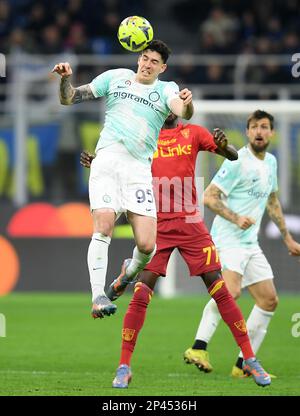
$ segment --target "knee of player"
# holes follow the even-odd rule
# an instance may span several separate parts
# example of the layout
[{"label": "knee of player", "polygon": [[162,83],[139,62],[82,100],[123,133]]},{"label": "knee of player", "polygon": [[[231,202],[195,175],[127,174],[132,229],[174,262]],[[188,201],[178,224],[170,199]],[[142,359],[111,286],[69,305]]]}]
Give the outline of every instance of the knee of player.
[{"label": "knee of player", "polygon": [[277,307],[279,300],[278,296],[276,294],[268,296],[264,299],[263,300],[261,307],[263,309],[270,312],[274,311]]},{"label": "knee of player", "polygon": [[98,218],[94,222],[94,232],[98,232],[106,236],[111,236],[113,231],[114,224],[110,221],[104,219]]},{"label": "knee of player", "polygon": [[140,252],[141,252],[144,254],[150,254],[154,251],[155,247],[155,241],[144,240],[137,243],[137,246]]},{"label": "knee of player", "polygon": [[103,223],[96,227],[96,232],[98,232],[105,236],[111,237],[112,236],[113,228],[110,224],[106,223]]}]

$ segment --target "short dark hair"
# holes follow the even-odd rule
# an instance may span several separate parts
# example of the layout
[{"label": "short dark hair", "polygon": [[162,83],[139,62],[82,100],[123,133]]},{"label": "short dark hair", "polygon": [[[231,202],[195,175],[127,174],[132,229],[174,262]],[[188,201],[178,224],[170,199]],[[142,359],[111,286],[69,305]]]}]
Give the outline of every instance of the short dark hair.
[{"label": "short dark hair", "polygon": [[147,46],[141,53],[143,54],[144,51],[147,50],[155,51],[161,55],[164,64],[165,63],[166,63],[168,59],[171,52],[170,48],[162,41],[160,40],[152,40]]},{"label": "short dark hair", "polygon": [[250,122],[253,120],[260,120],[264,118],[268,118],[270,122],[271,129],[273,130],[274,126],[274,118],[271,114],[266,112],[267,111],[260,110],[256,110],[256,111],[249,115],[248,119],[247,120],[247,129],[249,129]]}]

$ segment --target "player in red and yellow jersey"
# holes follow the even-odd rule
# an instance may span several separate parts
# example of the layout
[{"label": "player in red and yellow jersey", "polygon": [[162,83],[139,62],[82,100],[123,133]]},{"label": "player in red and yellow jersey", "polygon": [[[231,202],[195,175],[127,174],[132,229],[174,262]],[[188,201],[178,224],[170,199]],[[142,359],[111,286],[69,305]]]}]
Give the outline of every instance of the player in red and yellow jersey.
[{"label": "player in red and yellow jersey", "polygon": [[[257,384],[264,386],[270,384],[270,379],[258,362],[255,358],[248,336],[245,322],[241,312],[234,300],[228,291],[221,274],[221,267],[214,244],[197,208],[197,197],[195,179],[195,171],[196,159],[199,151],[208,151],[219,154],[231,160],[235,160],[238,156],[236,150],[230,146],[224,133],[219,129],[215,129],[213,135],[204,127],[188,124],[176,124],[177,117],[171,114],[167,119],[160,133],[157,150],[154,155],[152,166],[153,183],[156,197],[158,223],[156,244],[157,248],[156,253],[152,260],[138,275],[134,293],[124,318],[122,336],[122,349],[120,361],[116,376],[113,382],[113,387],[120,388],[127,388],[131,378],[130,363],[138,335],[143,325],[146,315],[147,307],[153,295],[153,290],[159,276],[165,276],[168,262],[173,251],[176,247],[188,265],[191,276],[200,276],[203,280],[209,293],[216,302],[222,317],[229,327],[237,343],[243,352],[245,363],[249,368]],[[106,295],[112,300],[116,300],[124,291],[128,284],[132,282],[126,275],[126,268],[130,261],[128,258],[124,262],[120,276],[111,284]],[[202,356],[192,358],[194,363],[207,372],[212,371],[207,357]],[[88,166],[92,157],[84,153],[81,157],[83,166]],[[142,204],[148,195],[144,192],[140,192],[136,194]]]}]

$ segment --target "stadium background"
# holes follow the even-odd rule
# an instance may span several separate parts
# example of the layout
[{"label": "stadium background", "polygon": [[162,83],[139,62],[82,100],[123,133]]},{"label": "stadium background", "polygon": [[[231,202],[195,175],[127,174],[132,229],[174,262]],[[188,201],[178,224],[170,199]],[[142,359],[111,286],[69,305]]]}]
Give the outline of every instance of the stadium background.
[{"label": "stadium background", "polygon": [[[300,127],[298,107],[300,94],[299,79],[292,76],[292,55],[300,51],[300,1],[188,0],[165,0],[161,2],[146,0],[54,0],[50,2],[26,0],[0,0],[0,51],[1,55],[0,104],[0,319],[4,313],[7,320],[7,349],[1,340],[3,367],[0,373],[10,381],[2,384],[0,394],[99,394],[99,375],[92,376],[93,389],[87,390],[69,387],[79,373],[68,373],[76,361],[80,373],[78,383],[89,382],[87,359],[79,364],[75,352],[66,358],[66,345],[77,351],[71,336],[81,330],[93,346],[95,330],[82,316],[88,316],[90,286],[86,263],[86,253],[91,233],[87,188],[88,173],[78,164],[81,149],[93,150],[103,121],[103,103],[85,103],[67,108],[60,105],[58,98],[58,77],[49,74],[54,64],[63,61],[71,62],[74,72],[73,85],[86,84],[96,75],[109,68],[124,66],[135,69],[137,55],[123,51],[116,38],[117,25],[126,16],[135,14],[145,16],[153,25],[156,38],[161,38],[169,44],[173,52],[165,78],[176,80],[180,86],[190,86],[199,105],[192,122],[201,122],[209,128],[222,127],[238,149],[246,142],[243,135],[249,107],[271,110],[280,102],[284,104],[275,114],[277,135],[269,149],[278,157],[282,201],[290,229],[296,239],[300,241]],[[290,336],[291,316],[299,310],[299,263],[289,255],[274,227],[265,216],[260,236],[261,244],[274,270],[282,304],[276,328],[266,342],[268,350],[267,364],[289,375],[279,358],[281,340],[290,359],[291,378],[278,385],[277,394],[299,394],[299,380],[293,372],[297,367],[292,357],[296,355],[298,339]],[[204,286],[188,278],[187,268],[175,254],[169,270],[169,280],[157,290],[161,295],[170,296],[179,295],[178,304],[156,297],[148,329],[169,309],[177,325],[164,342],[182,351],[192,339],[201,309],[207,298],[191,296],[205,291]],[[109,281],[118,273],[121,261],[131,253],[134,242],[123,219],[116,229],[110,252]],[[111,354],[117,357],[120,342],[108,321],[102,325],[113,345],[101,347],[105,360],[102,364],[103,386],[112,381]],[[171,379],[163,379],[162,372],[173,374],[170,363],[160,362],[157,370],[151,357],[162,352],[153,348],[153,354],[143,358],[145,376],[156,386],[158,377],[165,386]],[[220,394],[256,394],[255,386],[244,388],[217,378],[216,385],[203,386],[204,393],[211,394],[224,387]],[[197,174],[204,176],[206,186],[222,160],[218,157],[200,155]],[[175,373],[171,383],[173,395],[178,393],[177,381],[186,385],[192,382],[191,394],[198,394],[198,373],[178,381]],[[156,347],[166,334],[160,334],[145,329],[145,349],[157,335]],[[125,296],[120,303],[120,313],[115,319],[117,329],[121,331],[121,319],[128,300]],[[62,370],[65,390],[56,389],[55,374]],[[239,110],[213,112],[218,103],[227,107],[238,103]],[[66,332],[62,317],[71,310],[73,320]],[[227,345],[229,336],[223,327],[218,339]],[[43,343],[40,329],[46,321],[47,346]],[[205,211],[205,220],[210,226],[213,214]],[[252,301],[245,297],[243,306],[248,312]],[[43,361],[40,346],[51,360]],[[158,388],[149,391],[159,395],[166,390]],[[222,371],[224,355],[220,354],[218,363]],[[18,348],[17,334],[22,340],[23,351]],[[81,292],[71,297],[65,292]],[[7,63],[3,74],[3,56]],[[27,326],[36,336],[28,335]],[[20,307],[24,314],[23,320],[19,315]],[[169,359],[173,354],[164,350]],[[146,367],[151,366],[151,377]],[[180,331],[181,341],[176,335]]]}]

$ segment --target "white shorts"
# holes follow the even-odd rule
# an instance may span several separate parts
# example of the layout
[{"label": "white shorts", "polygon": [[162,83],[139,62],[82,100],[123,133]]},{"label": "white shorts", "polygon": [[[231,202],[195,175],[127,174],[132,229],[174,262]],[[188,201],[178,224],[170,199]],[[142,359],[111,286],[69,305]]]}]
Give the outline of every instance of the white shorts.
[{"label": "white shorts", "polygon": [[130,211],[142,215],[156,218],[156,210],[155,199],[153,194],[152,183],[151,164],[147,165],[133,157],[121,143],[117,143],[99,150],[91,165],[89,181],[89,194],[91,210],[103,208],[113,209],[118,217],[123,212]]},{"label": "white shorts", "polygon": [[230,270],[238,273],[243,276],[242,279],[242,288],[249,286],[258,282],[274,278],[272,269],[260,247],[258,246],[251,248],[242,248],[238,247],[236,248],[218,249],[220,259],[222,266],[222,270]]}]

